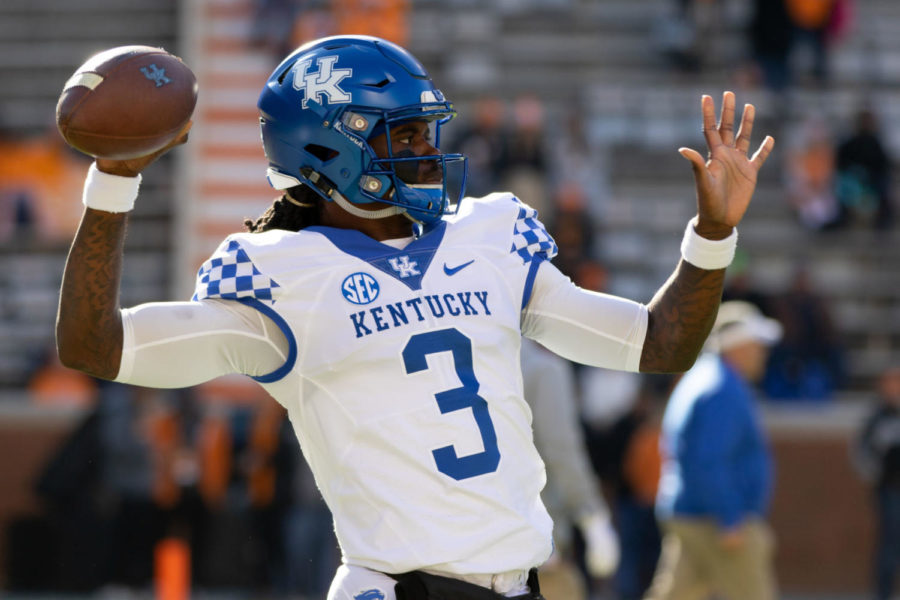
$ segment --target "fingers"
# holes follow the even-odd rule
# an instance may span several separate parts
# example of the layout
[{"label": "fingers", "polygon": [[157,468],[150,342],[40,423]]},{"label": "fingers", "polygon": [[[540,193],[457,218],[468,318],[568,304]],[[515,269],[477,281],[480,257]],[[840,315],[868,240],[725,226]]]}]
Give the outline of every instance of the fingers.
[{"label": "fingers", "polygon": [[701,166],[705,165],[705,161],[698,151],[686,147],[682,147],[677,150],[684,158],[690,161],[697,166]]},{"label": "fingers", "polygon": [[122,160],[117,160],[97,158],[97,163],[98,167],[105,172],[125,176],[132,177],[139,174],[160,157],[172,149],[187,142],[189,132],[194,122],[189,121],[179,132],[174,139],[161,149],[151,154],[132,159]]},{"label": "fingers", "polygon": [[175,146],[185,144],[188,140],[189,133],[191,129],[193,124],[193,120],[189,120],[185,125],[178,133],[173,141],[170,146]]},{"label": "fingers", "polygon": [[705,174],[706,161],[697,151],[686,147],[681,147],[678,151],[684,158],[690,161],[694,172],[695,178],[700,178]]},{"label": "fingers", "polygon": [[708,95],[702,95],[701,100],[701,109],[703,121],[703,134],[706,140],[707,146],[711,152],[717,147],[723,143],[716,125],[714,100]]},{"label": "fingers", "polygon": [[749,150],[752,130],[755,117],[755,107],[751,104],[745,104],[741,124],[738,133],[737,140],[735,146],[741,153],[746,155]]},{"label": "fingers", "polygon": [[166,153],[170,150],[180,145],[184,144],[188,141],[189,133],[193,125],[193,121],[191,120],[186,123],[172,141],[170,142],[164,147],[148,157],[152,161]]},{"label": "fingers", "polygon": [[759,148],[752,157],[750,162],[757,170],[761,168],[772,151],[775,142],[773,136],[766,136]]},{"label": "fingers", "polygon": [[718,130],[720,137],[722,143],[726,145],[733,145],[734,141],[734,126],[735,104],[735,97],[732,91],[725,91],[723,94],[722,107]]},{"label": "fingers", "polygon": [[735,94],[726,90],[723,94],[721,112],[718,124],[716,124],[714,116],[715,109],[714,102],[710,96],[702,95],[701,103],[703,118],[703,130],[704,136],[711,152],[716,146],[723,144],[729,146],[733,146],[744,154],[748,153],[755,115],[755,107],[751,104],[745,104],[740,126],[735,140],[734,128],[735,108]]},{"label": "fingers", "polygon": [[[734,135],[735,98],[733,92],[727,91],[723,93],[723,103],[718,127],[715,118],[715,106],[711,96],[704,94],[701,98],[701,106],[703,121],[703,132],[711,156],[727,156],[729,152],[715,152],[721,146],[732,147],[746,157],[749,148],[755,117],[755,107],[751,104],[745,104],[736,140]],[[706,162],[698,152],[689,148],[680,148],[679,153],[692,164],[696,180],[701,183],[706,172]],[[766,161],[774,146],[774,138],[767,136],[750,160],[751,165],[758,171]]]}]

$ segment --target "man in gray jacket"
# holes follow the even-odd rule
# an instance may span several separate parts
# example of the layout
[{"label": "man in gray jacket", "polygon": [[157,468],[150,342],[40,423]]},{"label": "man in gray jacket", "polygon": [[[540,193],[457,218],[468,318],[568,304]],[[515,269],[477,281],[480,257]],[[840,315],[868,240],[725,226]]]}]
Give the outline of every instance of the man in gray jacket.
[{"label": "man in gray jacket", "polygon": [[[619,564],[619,541],[611,520],[609,510],[600,492],[600,484],[589,463],[578,418],[578,404],[575,388],[575,378],[571,364],[528,339],[523,338],[521,356],[524,396],[532,411],[535,443],[546,466],[547,480],[542,497],[554,522],[554,555],[541,569],[541,585],[547,597],[573,598],[579,594],[584,595],[583,584],[571,568],[571,524],[578,527],[585,541],[586,565],[591,576],[602,578],[610,577]],[[569,588],[564,595],[554,595],[550,588],[555,584]]]}]

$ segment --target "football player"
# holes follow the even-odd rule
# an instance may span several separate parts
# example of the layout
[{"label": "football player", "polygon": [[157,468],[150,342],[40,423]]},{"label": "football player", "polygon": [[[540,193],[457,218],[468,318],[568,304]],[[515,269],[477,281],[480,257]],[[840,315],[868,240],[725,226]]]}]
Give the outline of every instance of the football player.
[{"label": "football player", "polygon": [[229,235],[199,271],[194,299],[121,309],[117,303],[126,217],[137,195],[141,171],[161,153],[131,161],[97,160],[88,173],[84,194],[85,212],[64,271],[57,328],[58,348],[64,364],[99,377],[144,386],[181,388],[228,373],[249,374],[285,407],[331,514],[344,557],[328,599],[541,598],[534,569],[550,556],[552,523],[539,497],[545,468],[533,444],[530,413],[523,399],[519,359],[520,335],[531,337],[562,356],[586,364],[633,371],[683,371],[692,365],[715,318],[725,271],[735,251],[737,225],[750,203],[758,172],[775,143],[768,137],[752,157],[748,156],[754,109],[747,104],[735,135],[735,96],[726,91],[718,126],[712,97],[703,96],[701,109],[709,159],[688,148],[679,150],[694,166],[698,214],[687,226],[676,271],[648,305],[579,289],[550,263],[556,248],[534,211],[507,192],[463,200],[466,157],[440,153],[439,130],[455,113],[422,66],[407,50],[377,38],[351,36],[320,39],[300,47],[275,69],[258,99],[269,183],[283,193],[246,232]]}]

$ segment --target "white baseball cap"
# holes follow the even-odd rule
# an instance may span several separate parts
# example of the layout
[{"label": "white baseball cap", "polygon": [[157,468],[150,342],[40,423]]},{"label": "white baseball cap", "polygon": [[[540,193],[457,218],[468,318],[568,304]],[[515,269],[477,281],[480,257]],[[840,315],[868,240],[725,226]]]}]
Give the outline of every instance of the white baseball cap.
[{"label": "white baseball cap", "polygon": [[721,304],[718,313],[717,318],[707,341],[707,346],[709,350],[721,352],[748,341],[755,341],[770,347],[775,344],[782,338],[783,328],[778,321],[764,316],[754,304],[743,301],[728,301]]}]

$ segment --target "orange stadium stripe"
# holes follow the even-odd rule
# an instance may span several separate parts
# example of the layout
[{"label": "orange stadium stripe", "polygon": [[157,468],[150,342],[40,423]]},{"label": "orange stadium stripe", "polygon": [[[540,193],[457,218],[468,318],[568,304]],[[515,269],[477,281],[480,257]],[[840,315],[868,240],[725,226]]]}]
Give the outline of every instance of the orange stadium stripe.
[{"label": "orange stadium stripe", "polygon": [[[212,242],[212,248],[216,247],[222,239],[235,232],[241,229],[241,224],[233,221],[225,222],[216,222],[204,221],[195,228],[195,233],[205,237]],[[209,256],[205,256],[200,262],[202,263]],[[248,217],[251,217],[250,212],[253,212],[248,210]]]},{"label": "orange stadium stripe", "polygon": [[218,37],[216,38],[208,38],[203,41],[203,46],[206,52],[246,52],[248,48],[247,43],[241,39]]},{"label": "orange stadium stripe", "polygon": [[259,114],[256,107],[238,108],[232,108],[213,107],[202,110],[202,117],[211,121],[245,121],[258,122]]},{"label": "orange stadium stripe", "polygon": [[251,3],[246,2],[240,3],[207,3],[205,10],[205,17],[251,17],[253,12]]},{"label": "orange stadium stripe", "polygon": [[267,78],[267,74],[257,75],[234,73],[211,72],[201,75],[201,84],[205,90],[211,87],[222,88],[244,88],[261,89],[265,83]]},{"label": "orange stadium stripe", "polygon": [[265,195],[275,196],[279,194],[263,181],[259,184],[243,184],[229,183],[205,182],[200,185],[200,193],[205,196],[210,195],[230,196],[246,198],[247,196],[258,197],[262,194]]},{"label": "orange stadium stripe", "polygon": [[261,145],[257,144],[250,144],[243,146],[206,145],[200,147],[200,155],[206,158],[239,158],[260,159],[262,155]]}]

